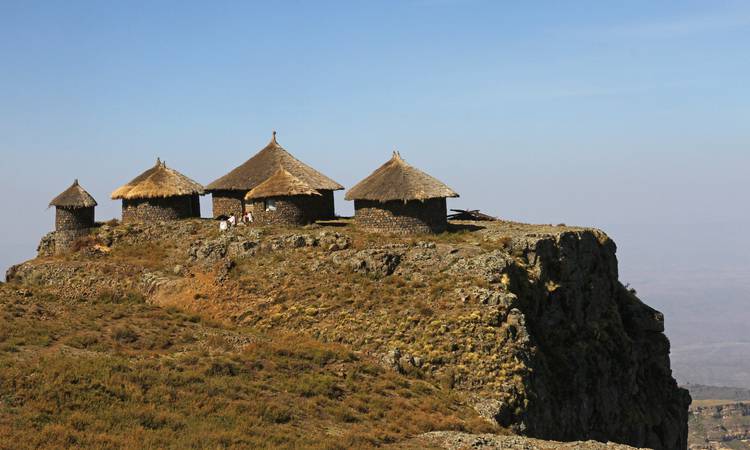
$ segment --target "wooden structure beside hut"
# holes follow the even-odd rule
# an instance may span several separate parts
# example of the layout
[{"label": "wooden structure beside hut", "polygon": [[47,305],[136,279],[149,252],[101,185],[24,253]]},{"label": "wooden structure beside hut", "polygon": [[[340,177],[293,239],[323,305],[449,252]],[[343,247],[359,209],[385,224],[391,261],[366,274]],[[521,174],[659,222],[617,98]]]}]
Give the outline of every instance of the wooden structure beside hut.
[{"label": "wooden structure beside hut", "polygon": [[247,193],[245,197],[246,208],[253,216],[253,224],[262,225],[276,224],[281,225],[300,225],[314,222],[320,213],[319,209],[321,194],[306,183],[293,175],[284,168],[279,168],[273,175]]},{"label": "wooden structure beside hut", "polygon": [[345,198],[354,201],[355,213],[355,223],[362,228],[375,231],[399,234],[441,232],[447,230],[447,214],[446,197],[459,197],[456,192],[435,178],[407,164],[400,156],[399,152],[394,152],[392,158],[348,191]]},{"label": "wooden structure beside hut", "polygon": [[122,199],[122,222],[131,222],[135,221],[146,222],[163,221],[196,217],[200,217],[200,205],[199,196],[204,194],[203,186],[168,166],[158,159],[155,165],[112,193],[111,199]]},{"label": "wooden structure beside hut", "polygon": [[56,207],[55,228],[55,254],[65,253],[71,250],[76,239],[87,234],[90,228],[95,227],[95,208],[98,202],[81,186],[76,178],[72,185],[52,200],[48,205]]},{"label": "wooden structure beside hut", "polygon": [[245,198],[247,193],[271,177],[280,167],[284,169],[297,179],[321,195],[307,198],[306,209],[308,216],[312,221],[320,219],[329,219],[335,217],[335,213],[333,191],[342,190],[343,186],[295,158],[286,150],[277,143],[275,130],[271,141],[261,150],[247,161],[207,186],[206,191],[212,193],[213,203],[213,214],[215,218],[234,214],[239,217],[248,210]]}]

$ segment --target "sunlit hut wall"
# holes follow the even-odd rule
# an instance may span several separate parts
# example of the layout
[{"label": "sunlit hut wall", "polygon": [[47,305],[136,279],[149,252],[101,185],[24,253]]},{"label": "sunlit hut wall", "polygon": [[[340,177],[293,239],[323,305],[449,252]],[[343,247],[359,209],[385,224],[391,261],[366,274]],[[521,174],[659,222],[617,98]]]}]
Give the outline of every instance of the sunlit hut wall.
[{"label": "sunlit hut wall", "polygon": [[245,197],[247,208],[253,216],[253,225],[300,225],[310,223],[325,213],[323,204],[320,200],[321,194],[283,168],[279,168],[272,176],[247,193]]},{"label": "sunlit hut wall", "polygon": [[262,149],[248,160],[225,175],[209,184],[205,189],[212,194],[214,217],[227,216],[234,214],[238,216],[248,210],[248,202],[245,198],[247,193],[272,176],[280,168],[284,169],[320,194],[307,201],[318,203],[313,220],[329,219],[335,217],[335,209],[333,191],[344,189],[341,185],[309,166],[294,157],[277,143],[275,131],[271,141]]},{"label": "sunlit hut wall", "polygon": [[48,206],[56,208],[55,227],[55,254],[61,254],[70,251],[78,238],[87,234],[90,228],[95,227],[95,209],[97,202],[86,190],[81,187],[76,179],[72,185],[52,200]]},{"label": "sunlit hut wall", "polygon": [[399,234],[434,233],[445,231],[447,227],[447,212],[446,197],[459,197],[456,192],[435,178],[409,165],[401,158],[399,153],[394,152],[391,159],[351,189],[346,195],[346,200],[354,200],[355,214],[355,222],[359,227],[374,231]]},{"label": "sunlit hut wall", "polygon": [[112,199],[122,199],[122,222],[148,222],[172,220],[196,217],[200,217],[200,203],[199,196],[204,194],[203,186],[168,166],[158,159],[155,165],[112,193]]}]

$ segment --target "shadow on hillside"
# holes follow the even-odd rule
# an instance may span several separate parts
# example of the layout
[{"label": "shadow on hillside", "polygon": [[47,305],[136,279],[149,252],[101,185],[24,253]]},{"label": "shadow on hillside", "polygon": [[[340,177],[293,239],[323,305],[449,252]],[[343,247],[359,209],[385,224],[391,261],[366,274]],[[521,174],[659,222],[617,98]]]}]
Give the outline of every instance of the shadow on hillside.
[{"label": "shadow on hillside", "polygon": [[316,224],[320,226],[327,227],[346,227],[350,223],[346,221],[336,220],[330,220],[328,221],[317,221]]},{"label": "shadow on hillside", "polygon": [[461,223],[463,224],[451,223],[449,221],[447,229],[448,232],[458,232],[462,231],[471,232],[479,231],[484,229],[486,227],[473,224],[469,224]]}]

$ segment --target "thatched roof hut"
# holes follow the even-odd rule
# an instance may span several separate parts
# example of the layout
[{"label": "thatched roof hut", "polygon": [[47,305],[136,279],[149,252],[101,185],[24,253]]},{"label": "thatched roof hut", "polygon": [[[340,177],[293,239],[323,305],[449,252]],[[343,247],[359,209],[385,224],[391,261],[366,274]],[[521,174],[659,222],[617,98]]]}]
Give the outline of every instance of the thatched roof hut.
[{"label": "thatched roof hut", "polygon": [[72,209],[83,208],[90,208],[98,205],[95,199],[84,189],[80,185],[78,179],[75,179],[72,185],[57,196],[49,203],[50,207],[54,206],[60,208],[68,208]]},{"label": "thatched roof hut", "polygon": [[153,198],[160,198],[189,195],[204,195],[204,187],[198,183],[177,171],[166,166],[166,163],[157,158],[157,161],[155,165],[116,190],[111,195],[111,199],[128,199],[126,200]]},{"label": "thatched roof hut", "polygon": [[406,163],[398,152],[394,152],[392,158],[348,191],[344,198],[355,201],[355,222],[361,227],[378,231],[400,233],[440,232],[447,228],[447,215],[446,198],[459,196],[456,192],[440,181]]},{"label": "thatched roof hut", "polygon": [[199,196],[204,194],[203,186],[172,168],[167,167],[165,162],[158,160],[155,165],[116,190],[111,195],[111,199],[121,199],[123,203],[123,221],[150,221],[167,220],[192,217],[200,217]]},{"label": "thatched roof hut", "polygon": [[253,224],[263,225],[274,224],[292,225],[309,223],[315,220],[321,206],[322,195],[302,180],[296,177],[281,166],[272,176],[258,185],[246,194],[245,199],[248,203],[248,209],[253,217]]},{"label": "thatched roof hut", "polygon": [[225,175],[209,184],[205,189],[213,195],[214,216],[234,214],[241,214],[245,209],[244,198],[246,193],[271,177],[281,167],[322,195],[325,209],[320,212],[321,219],[334,216],[333,191],[342,190],[343,186],[297,159],[279,144],[276,139],[276,134],[274,130],[272,140],[261,150],[248,160]]},{"label": "thatched roof hut", "polygon": [[403,160],[398,152],[394,151],[392,158],[349,190],[345,196],[345,200],[372,200],[382,202],[397,200],[405,201],[416,200],[422,201],[433,198],[459,197],[457,193],[440,181],[416,168],[412,167]]},{"label": "thatched roof hut", "polygon": [[79,183],[77,178],[71,186],[57,196],[49,203],[50,207],[54,206],[56,210],[55,217],[55,254],[61,254],[66,253],[73,249],[74,244],[78,238],[87,234],[89,229],[95,226],[95,209],[97,202]]}]

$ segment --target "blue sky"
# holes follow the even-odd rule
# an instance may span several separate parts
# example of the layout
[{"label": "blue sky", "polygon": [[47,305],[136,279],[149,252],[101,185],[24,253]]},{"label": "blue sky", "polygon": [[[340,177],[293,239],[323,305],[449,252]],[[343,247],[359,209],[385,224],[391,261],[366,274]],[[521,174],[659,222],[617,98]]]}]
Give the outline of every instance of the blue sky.
[{"label": "blue sky", "polygon": [[[655,269],[682,274],[674,265],[698,271],[715,281],[729,270],[748,277],[750,240],[744,230],[750,216],[747,206],[750,124],[750,5],[746,2],[635,1],[519,2],[439,0],[308,2],[113,2],[0,1],[0,187],[5,194],[0,222],[0,269],[32,255],[38,238],[53,226],[52,212],[45,209],[50,199],[77,178],[98,199],[100,220],[119,215],[119,205],[107,195],[161,157],[171,166],[206,184],[254,154],[277,129],[282,146],[349,188],[398,149],[406,160],[438,177],[462,194],[448,206],[478,208],[512,220],[599,226],[617,240],[623,277],[646,284]],[[644,300],[680,317],[667,285]],[[350,215],[352,205],[337,197],[337,211]],[[737,286],[737,299],[747,300],[747,287]],[[209,214],[209,198],[204,198],[204,214]]]}]

